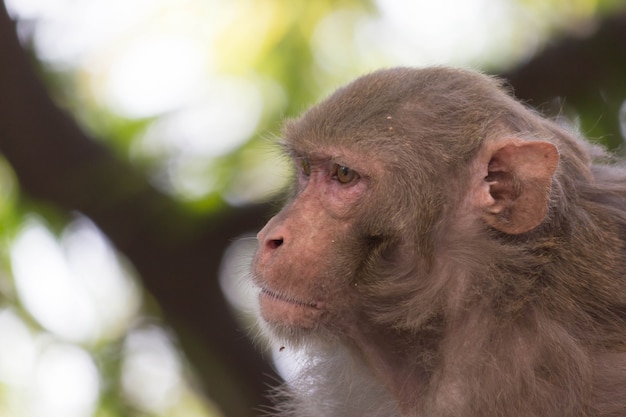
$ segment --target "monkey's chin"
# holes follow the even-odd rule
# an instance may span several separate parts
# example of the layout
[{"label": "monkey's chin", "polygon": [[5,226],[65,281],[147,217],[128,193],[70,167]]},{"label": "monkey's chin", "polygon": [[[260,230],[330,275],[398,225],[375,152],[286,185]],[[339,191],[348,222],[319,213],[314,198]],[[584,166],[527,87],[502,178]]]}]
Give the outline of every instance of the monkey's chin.
[{"label": "monkey's chin", "polygon": [[307,302],[297,300],[264,288],[259,295],[259,302],[261,315],[266,322],[271,325],[281,327],[287,327],[303,329],[312,329],[316,327],[320,320],[323,311],[319,303]]}]

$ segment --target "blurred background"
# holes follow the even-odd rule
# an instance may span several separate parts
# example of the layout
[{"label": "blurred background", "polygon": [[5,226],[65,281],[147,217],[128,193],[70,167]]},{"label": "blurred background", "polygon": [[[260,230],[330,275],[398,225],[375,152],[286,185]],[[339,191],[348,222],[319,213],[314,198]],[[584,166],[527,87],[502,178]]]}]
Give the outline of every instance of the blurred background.
[{"label": "blurred background", "polygon": [[[221,287],[231,288],[235,304],[244,304],[230,278],[245,275],[247,257],[235,251],[222,263],[224,251],[239,236],[254,233],[274,209],[267,202],[278,195],[290,173],[272,144],[284,118],[294,116],[345,82],[379,67],[445,65],[475,68],[507,78],[520,98],[552,116],[564,115],[587,136],[619,151],[626,134],[626,9],[624,0],[57,0],[3,0],[7,11],[0,12],[0,415],[4,417],[105,417],[132,416],[202,417],[255,415],[267,384],[279,378],[268,364],[269,356],[250,345],[244,325],[232,317]],[[219,270],[227,280],[218,285]]]}]

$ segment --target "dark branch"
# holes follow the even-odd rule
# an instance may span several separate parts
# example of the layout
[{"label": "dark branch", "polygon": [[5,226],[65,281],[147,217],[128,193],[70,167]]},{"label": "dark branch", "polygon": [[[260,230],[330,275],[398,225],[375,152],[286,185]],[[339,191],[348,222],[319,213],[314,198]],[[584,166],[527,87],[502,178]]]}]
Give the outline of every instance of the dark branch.
[{"label": "dark branch", "polygon": [[598,92],[618,78],[623,83],[626,66],[626,14],[619,14],[600,21],[595,31],[585,37],[568,37],[552,44],[530,60],[502,75],[514,86],[516,96],[534,103],[540,103],[556,97],[576,98],[591,91]]}]

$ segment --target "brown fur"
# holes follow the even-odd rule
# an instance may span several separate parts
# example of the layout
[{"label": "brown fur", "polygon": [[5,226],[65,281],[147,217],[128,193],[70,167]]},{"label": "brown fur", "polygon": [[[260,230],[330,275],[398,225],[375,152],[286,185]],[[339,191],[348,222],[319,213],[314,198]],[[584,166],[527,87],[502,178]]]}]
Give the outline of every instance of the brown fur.
[{"label": "brown fur", "polygon": [[[310,307],[266,297],[261,309],[270,333],[283,345],[306,351],[308,359],[288,389],[292,398],[281,415],[299,416],[451,416],[466,417],[626,416],[626,250],[626,173],[602,150],[519,104],[497,80],[472,72],[444,68],[414,69],[401,68],[376,72],[353,82],[284,127],[285,146],[296,162],[311,161],[311,176],[301,174],[290,201],[259,235],[260,246],[254,262],[254,282]],[[339,184],[328,174],[336,165],[351,167],[361,176],[355,183]]]}]

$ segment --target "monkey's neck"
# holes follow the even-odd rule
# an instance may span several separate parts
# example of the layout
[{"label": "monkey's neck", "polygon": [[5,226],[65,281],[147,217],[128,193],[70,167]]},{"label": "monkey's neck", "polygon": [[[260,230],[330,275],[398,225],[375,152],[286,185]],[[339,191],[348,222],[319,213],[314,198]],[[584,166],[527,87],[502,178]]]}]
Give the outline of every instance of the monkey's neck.
[{"label": "monkey's neck", "polygon": [[418,338],[404,336],[395,331],[383,330],[379,331],[361,331],[352,337],[352,348],[358,352],[365,363],[379,380],[395,398],[400,406],[401,415],[414,415],[415,405],[421,403],[417,400],[424,394],[430,379],[429,365],[426,359],[435,356],[433,346],[421,346]]}]

